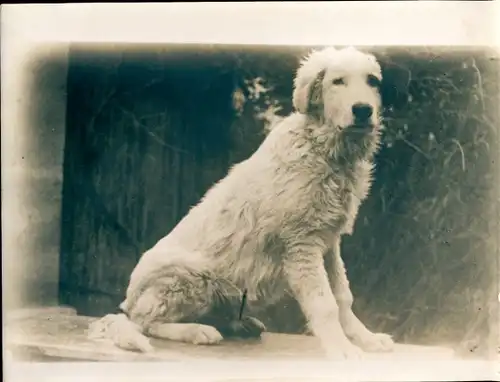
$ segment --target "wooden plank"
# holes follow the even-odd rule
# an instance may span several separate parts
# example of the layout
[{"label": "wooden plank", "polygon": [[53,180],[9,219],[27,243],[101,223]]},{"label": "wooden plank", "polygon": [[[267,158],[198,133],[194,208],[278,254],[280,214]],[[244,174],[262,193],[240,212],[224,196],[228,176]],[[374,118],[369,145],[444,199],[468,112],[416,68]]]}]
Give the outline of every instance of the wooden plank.
[{"label": "wooden plank", "polygon": [[29,318],[37,317],[41,315],[45,317],[48,316],[64,315],[65,316],[77,316],[77,311],[73,307],[67,306],[58,306],[40,307],[36,306],[34,307],[21,309],[17,309],[13,311],[7,311],[6,315],[6,319],[7,323],[14,323]]},{"label": "wooden plank", "polygon": [[[269,333],[264,333],[261,340],[227,340],[218,345],[200,346],[156,339],[151,341],[155,351],[147,354],[121,350],[108,341],[87,339],[87,330],[89,324],[97,318],[68,314],[57,314],[47,312],[8,323],[6,334],[7,349],[15,355],[25,352],[37,352],[45,357],[93,361],[174,361],[197,360],[248,360],[259,361],[280,360],[284,361],[295,360],[320,360],[325,358],[316,338],[310,336]],[[411,359],[452,360],[454,355],[452,349],[409,345],[397,345],[394,353],[370,353],[365,356],[369,360],[394,361]]]}]

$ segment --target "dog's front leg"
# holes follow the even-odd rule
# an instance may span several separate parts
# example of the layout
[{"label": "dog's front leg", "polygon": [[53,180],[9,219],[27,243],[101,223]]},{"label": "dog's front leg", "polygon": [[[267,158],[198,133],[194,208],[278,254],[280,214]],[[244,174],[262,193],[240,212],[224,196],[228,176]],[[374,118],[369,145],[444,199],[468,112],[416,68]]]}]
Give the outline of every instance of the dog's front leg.
[{"label": "dog's front leg", "polygon": [[306,318],[313,333],[320,341],[328,356],[338,359],[359,359],[362,355],[362,350],[350,342],[342,329],[339,319],[339,309],[331,289],[324,266],[322,253],[316,246],[300,245],[291,249],[284,261],[284,271],[291,291],[298,302]]},{"label": "dog's front leg", "polygon": [[353,299],[348,280],[344,263],[341,256],[340,245],[340,238],[338,235],[334,240],[330,253],[330,258],[325,259],[325,263],[329,274],[333,292],[339,311],[339,319],[342,327],[346,335],[358,346],[367,351],[391,351],[394,345],[393,341],[389,335],[382,333],[374,333],[369,330],[365,326],[354,313],[352,309]]}]

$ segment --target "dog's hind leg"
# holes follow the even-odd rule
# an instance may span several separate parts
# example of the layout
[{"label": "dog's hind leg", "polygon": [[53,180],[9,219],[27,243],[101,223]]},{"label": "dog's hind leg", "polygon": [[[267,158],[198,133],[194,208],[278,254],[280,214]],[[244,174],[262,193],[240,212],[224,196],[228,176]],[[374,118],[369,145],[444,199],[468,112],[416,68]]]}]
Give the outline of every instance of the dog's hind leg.
[{"label": "dog's hind leg", "polygon": [[211,272],[197,271],[186,266],[178,265],[169,265],[157,271],[149,279],[142,282],[134,293],[127,299],[126,309],[131,321],[139,325],[146,334],[155,337],[184,342],[199,344],[212,344],[220,342],[224,337],[258,337],[265,328],[259,321],[248,317],[239,321],[238,316],[242,298],[242,293],[238,288],[226,280],[217,279]]},{"label": "dog's hind leg", "polygon": [[352,309],[353,297],[349,284],[344,263],[341,256],[340,247],[340,237],[336,237],[330,252],[325,259],[325,266],[328,272],[333,292],[339,308],[339,320],[346,335],[355,344],[366,351],[388,351],[392,350],[394,343],[389,335],[382,333],[373,333],[364,325],[354,313]]}]

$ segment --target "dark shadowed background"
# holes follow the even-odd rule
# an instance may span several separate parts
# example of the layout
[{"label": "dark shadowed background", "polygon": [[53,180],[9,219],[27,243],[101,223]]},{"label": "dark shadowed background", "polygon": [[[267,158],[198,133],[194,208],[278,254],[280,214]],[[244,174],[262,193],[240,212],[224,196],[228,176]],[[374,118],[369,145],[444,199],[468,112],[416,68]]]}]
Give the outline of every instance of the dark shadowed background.
[{"label": "dark shadowed background", "polygon": [[[281,116],[291,112],[292,79],[300,59],[310,48],[203,46],[138,46],[124,45],[88,46],[80,45],[70,48],[67,84],[66,140],[64,157],[59,302],[76,307],[80,314],[99,316],[114,310],[124,297],[130,274],[142,252],[166,235],[215,182],[224,177],[230,166],[250,156],[265,136],[265,123],[258,115],[272,105],[281,105]],[[376,159],[377,167],[371,195],[360,211],[353,236],[344,238],[342,249],[355,299],[355,311],[370,329],[392,333],[399,342],[461,345],[465,353],[480,354],[488,347],[489,322],[498,326],[497,279],[498,269],[498,110],[498,56],[493,50],[474,48],[379,48],[367,49],[375,53],[384,70],[383,100],[385,105],[383,146]],[[303,332],[304,321],[294,301],[283,300],[261,317],[271,331]]]}]

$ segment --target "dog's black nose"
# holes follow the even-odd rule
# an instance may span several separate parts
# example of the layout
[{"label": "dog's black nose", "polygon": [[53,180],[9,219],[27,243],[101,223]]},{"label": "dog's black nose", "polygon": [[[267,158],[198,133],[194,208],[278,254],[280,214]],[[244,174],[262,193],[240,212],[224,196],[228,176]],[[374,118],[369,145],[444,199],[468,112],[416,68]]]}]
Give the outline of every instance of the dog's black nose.
[{"label": "dog's black nose", "polygon": [[357,103],[352,106],[352,112],[355,118],[360,121],[365,121],[369,119],[372,115],[373,111],[373,107],[368,104],[361,103]]}]

